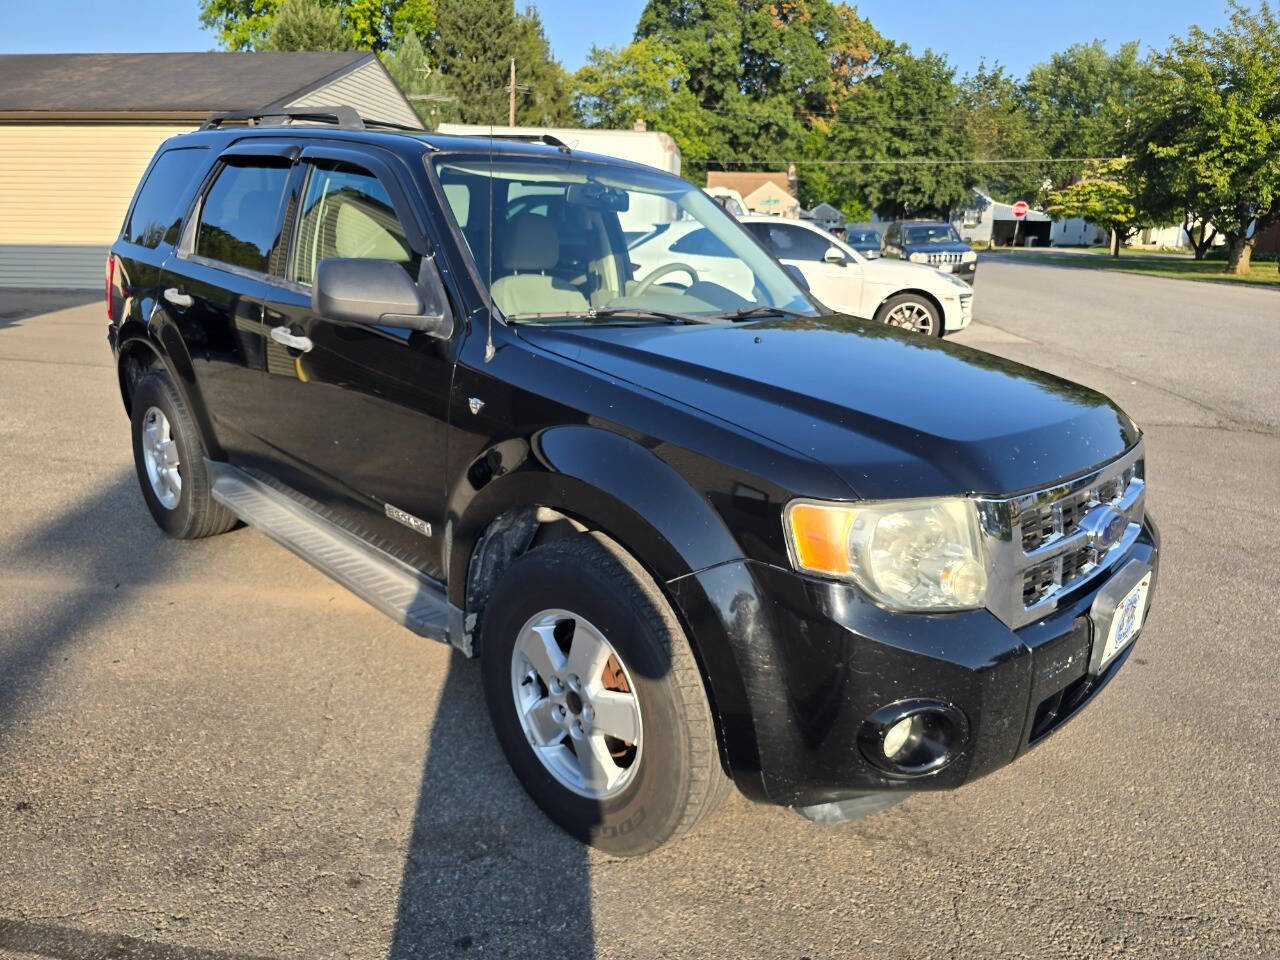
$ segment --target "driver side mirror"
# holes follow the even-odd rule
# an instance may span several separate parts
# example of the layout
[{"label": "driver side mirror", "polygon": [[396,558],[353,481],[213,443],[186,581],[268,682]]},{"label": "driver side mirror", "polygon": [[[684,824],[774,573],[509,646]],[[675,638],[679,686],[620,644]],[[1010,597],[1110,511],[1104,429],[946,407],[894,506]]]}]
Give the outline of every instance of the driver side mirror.
[{"label": "driver side mirror", "polygon": [[843,251],[833,245],[828,248],[824,255],[824,261],[829,264],[838,265],[844,265],[847,260],[846,256]]},{"label": "driver side mirror", "polygon": [[423,258],[417,285],[400,263],[391,260],[354,258],[326,258],[317,264],[312,293],[312,310],[325,318],[362,324],[380,324],[420,331],[434,337],[447,338],[453,333],[453,323],[442,281],[431,258]]}]

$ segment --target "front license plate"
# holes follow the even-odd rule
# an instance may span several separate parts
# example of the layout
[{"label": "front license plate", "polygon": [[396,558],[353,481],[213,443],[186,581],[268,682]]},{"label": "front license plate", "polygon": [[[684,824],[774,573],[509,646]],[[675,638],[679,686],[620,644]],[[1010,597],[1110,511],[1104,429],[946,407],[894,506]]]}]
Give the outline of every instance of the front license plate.
[{"label": "front license plate", "polygon": [[1141,628],[1152,575],[1149,571],[1125,596],[1119,603],[1113,616],[1100,661],[1099,670],[1104,669],[1136,636]]},{"label": "front license plate", "polygon": [[938,264],[938,269],[943,272],[950,273],[953,269],[953,265],[949,263]]}]

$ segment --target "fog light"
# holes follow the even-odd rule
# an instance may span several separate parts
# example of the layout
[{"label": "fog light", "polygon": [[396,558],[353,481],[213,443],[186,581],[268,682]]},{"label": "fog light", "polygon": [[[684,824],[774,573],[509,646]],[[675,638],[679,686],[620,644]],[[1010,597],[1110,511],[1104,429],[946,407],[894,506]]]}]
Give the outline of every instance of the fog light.
[{"label": "fog light", "polygon": [[863,756],[875,766],[897,777],[919,777],[934,773],[951,763],[965,748],[969,730],[967,720],[963,712],[953,705],[930,699],[913,699],[895,702],[879,709],[864,721],[858,733],[858,743]]},{"label": "fog light", "polygon": [[913,715],[902,719],[894,724],[886,731],[883,741],[883,753],[887,759],[893,760],[906,748],[909,740],[916,731],[917,723],[917,716]]}]

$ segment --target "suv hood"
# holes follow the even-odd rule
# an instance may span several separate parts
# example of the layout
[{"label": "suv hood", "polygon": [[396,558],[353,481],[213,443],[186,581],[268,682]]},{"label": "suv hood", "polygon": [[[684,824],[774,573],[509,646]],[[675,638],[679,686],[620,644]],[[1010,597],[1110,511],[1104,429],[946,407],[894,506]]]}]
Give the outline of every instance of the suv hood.
[{"label": "suv hood", "polygon": [[968,244],[951,242],[927,243],[915,243],[903,242],[902,247],[909,253],[914,252],[937,253],[963,253],[968,252],[972,249]]},{"label": "suv hood", "polygon": [[1137,441],[1140,431],[1123,412],[1098,392],[993,355],[843,315],[731,324],[587,328],[518,326],[518,335],[538,347],[662,395],[794,449],[833,469],[861,499],[880,499],[962,493],[1005,494],[1042,486],[1115,458]]},{"label": "suv hood", "polygon": [[[870,281],[897,284],[910,284],[948,288],[948,295],[956,295],[960,288],[950,289],[951,285],[949,275],[941,273],[937,268],[928,264],[910,262],[902,259],[880,257],[866,259],[862,266],[864,278]],[[966,283],[966,291],[970,289]]]}]

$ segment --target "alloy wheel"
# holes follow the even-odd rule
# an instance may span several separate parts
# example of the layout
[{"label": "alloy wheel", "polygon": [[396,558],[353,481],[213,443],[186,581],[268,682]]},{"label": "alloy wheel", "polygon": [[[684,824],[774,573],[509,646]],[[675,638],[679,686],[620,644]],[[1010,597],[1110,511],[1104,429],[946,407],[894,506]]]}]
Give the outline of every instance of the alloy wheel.
[{"label": "alloy wheel", "polygon": [[911,330],[924,335],[932,335],[935,331],[934,326],[935,322],[932,314],[924,305],[913,301],[907,301],[898,304],[891,309],[885,317],[885,324]]},{"label": "alloy wheel", "polygon": [[176,509],[181,496],[182,478],[179,469],[180,464],[177,446],[167,417],[159,408],[152,406],[145,412],[142,425],[141,447],[147,475],[154,494],[163,507],[170,510]]},{"label": "alloy wheel", "polygon": [[534,754],[558,782],[575,793],[593,800],[602,800],[620,793],[632,782],[639,767],[642,744],[642,718],[634,684],[622,660],[601,631],[579,615],[563,610],[545,610],[532,616],[518,634],[512,655],[511,682],[517,715]]}]

